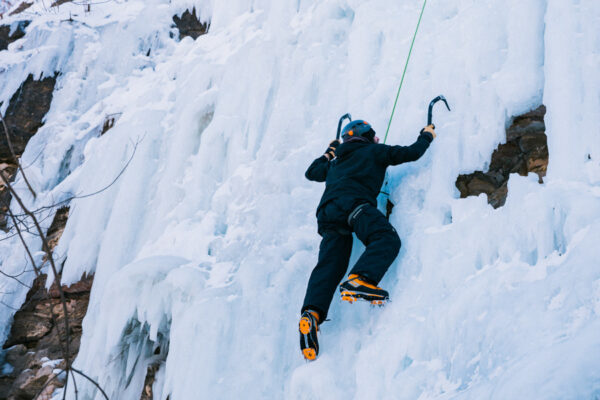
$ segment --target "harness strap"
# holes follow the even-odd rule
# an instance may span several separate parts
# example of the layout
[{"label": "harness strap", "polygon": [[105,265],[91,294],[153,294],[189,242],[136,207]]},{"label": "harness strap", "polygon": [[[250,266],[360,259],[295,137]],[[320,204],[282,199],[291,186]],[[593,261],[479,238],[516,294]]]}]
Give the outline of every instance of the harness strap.
[{"label": "harness strap", "polygon": [[363,203],[354,208],[354,209],[349,215],[347,219],[347,224],[351,227],[353,227],[353,223],[357,216],[362,212],[364,207],[368,205],[368,203]]}]

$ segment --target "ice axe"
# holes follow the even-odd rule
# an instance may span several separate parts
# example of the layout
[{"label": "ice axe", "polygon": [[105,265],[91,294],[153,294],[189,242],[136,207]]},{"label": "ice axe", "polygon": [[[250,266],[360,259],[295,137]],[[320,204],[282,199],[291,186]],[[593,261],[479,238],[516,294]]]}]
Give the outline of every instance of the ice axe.
[{"label": "ice axe", "polygon": [[440,100],[444,102],[449,112],[451,110],[446,99],[443,95],[439,95],[430,102],[428,109],[428,118],[427,125],[432,125],[435,130],[435,125],[433,125],[432,121],[432,113],[434,105]]},{"label": "ice axe", "polygon": [[351,115],[348,113],[341,117],[338,123],[337,133],[336,137],[336,141],[340,139],[341,129],[342,124],[344,120],[345,119],[349,119],[347,120],[352,121]]}]

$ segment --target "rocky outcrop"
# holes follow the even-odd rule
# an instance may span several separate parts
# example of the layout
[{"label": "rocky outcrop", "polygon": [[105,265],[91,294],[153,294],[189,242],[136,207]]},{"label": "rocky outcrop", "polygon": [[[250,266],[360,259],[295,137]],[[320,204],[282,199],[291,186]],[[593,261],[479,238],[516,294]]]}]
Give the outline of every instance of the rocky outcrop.
[{"label": "rocky outcrop", "polygon": [[[45,287],[47,276],[43,274],[36,278],[21,309],[15,314],[8,339],[3,346],[5,350],[5,364],[0,367],[0,400],[33,399],[43,388],[45,393],[50,394],[57,388],[64,385],[60,371],[65,366],[66,348],[65,309],[60,299],[60,292],[55,284],[47,291]],[[94,276],[85,276],[78,282],[69,286],[62,286],[66,301],[66,310],[69,322],[68,326],[69,344],[68,359],[73,360],[78,353],[82,331],[82,322],[87,310],[91,288]],[[66,207],[58,210],[51,226],[47,232],[47,238],[52,248],[57,244],[67,222],[69,209]]]},{"label": "rocky outcrop", "polygon": [[106,132],[113,128],[115,124],[118,119],[122,114],[123,113],[114,113],[106,116],[100,134],[100,136],[104,135]]},{"label": "rocky outcrop", "polygon": [[153,387],[160,364],[151,364],[147,369],[147,371],[143,390],[141,395],[140,400],[151,400],[154,398],[153,391]]},{"label": "rocky outcrop", "polygon": [[23,399],[33,399],[39,393],[43,395],[38,398],[50,398],[50,394],[58,387],[63,386],[60,381],[53,382],[44,387],[49,377],[54,375],[55,369],[57,363],[46,359],[40,359],[24,345],[15,345],[6,351],[5,360],[5,365],[10,365],[13,371],[23,371],[17,374],[11,373],[0,375],[0,399],[20,400]]},{"label": "rocky outcrop", "polygon": [[[34,80],[33,75],[28,76],[11,98],[4,118],[9,130],[11,140],[15,153],[18,155],[22,154],[28,141],[37,131],[43,124],[43,119],[50,107],[51,102],[56,81],[56,77],[47,77],[40,80]],[[9,149],[5,133],[0,134],[0,162],[5,163],[9,163],[14,162]]]},{"label": "rocky outcrop", "polygon": [[[10,204],[12,197],[6,185],[2,182],[0,182],[0,229],[6,232],[7,230],[7,215]],[[0,163],[0,173],[2,173],[6,176],[11,180],[14,178],[17,167],[14,163]]]},{"label": "rocky outcrop", "polygon": [[30,21],[18,21],[16,27],[11,34],[11,25],[4,25],[0,26],[0,51],[7,49],[9,44],[25,36],[25,28],[29,25]]},{"label": "rocky outcrop", "polygon": [[[49,382],[48,389],[64,386],[62,380],[56,377],[65,365],[65,347],[66,343],[65,316],[58,289],[54,287],[49,291],[45,290],[46,275],[41,275],[35,281],[28,294],[26,302],[15,315],[8,340],[3,347],[6,351],[5,363],[1,371],[11,371],[0,376],[0,399],[10,399],[33,398]],[[81,281],[68,287],[63,287],[67,301],[67,310],[69,322],[69,357],[72,362],[78,351],[82,330],[82,322],[87,310],[93,277],[83,277]]]},{"label": "rocky outcrop", "polygon": [[57,7],[63,4],[70,2],[72,2],[72,0],[57,0],[51,4],[51,7]]},{"label": "rocky outcrop", "polygon": [[[49,291],[45,290],[46,275],[40,275],[35,280],[27,295],[26,301],[14,317],[9,336],[3,346],[4,365],[0,365],[0,399],[31,399],[40,393],[51,394],[53,390],[63,385],[57,374],[65,362],[65,311],[62,305],[58,289],[55,287]],[[17,166],[12,150],[17,159],[21,156],[29,140],[43,124],[43,119],[50,107],[56,76],[37,80],[30,74],[10,99],[4,118],[8,131],[0,126],[0,169],[9,180],[13,181]],[[78,350],[81,333],[81,322],[86,312],[92,278],[84,277],[81,282],[64,289],[67,294],[67,310],[69,322],[70,344],[69,359],[73,358]],[[28,21],[19,22],[11,34],[9,25],[0,27],[0,50],[5,49],[12,42],[24,36]],[[68,217],[68,207],[58,210],[48,234],[48,239],[52,248],[57,243]],[[6,213],[11,201],[10,193],[4,185],[0,185],[0,228],[7,229]],[[24,10],[30,4],[23,3],[15,12]],[[7,137],[11,138],[12,152]]]},{"label": "rocky outcrop", "polygon": [[543,105],[525,114],[515,117],[506,132],[507,138],[506,143],[499,145],[492,155],[489,168],[487,172],[477,171],[471,174],[459,175],[455,183],[460,193],[460,197],[477,196],[483,192],[487,195],[489,204],[496,208],[504,205],[508,193],[507,184],[510,174],[515,173],[525,176],[532,172],[538,174],[540,183],[546,173],[548,162],[547,138],[545,132],[544,116],[547,109]]},{"label": "rocky outcrop", "polygon": [[[33,2],[21,1],[19,5],[11,12],[10,11],[9,16],[11,16],[19,14],[26,10],[33,5]],[[5,10],[9,9],[13,6],[13,2],[7,1],[9,2],[5,2],[3,9]],[[3,13],[0,13],[0,19],[3,18]]]},{"label": "rocky outcrop", "polygon": [[[22,154],[29,140],[43,124],[43,119],[50,107],[56,81],[56,77],[49,77],[39,80],[34,80],[32,74],[26,79],[11,98],[4,118],[15,156],[19,158]],[[0,169],[11,182],[18,167],[11,153],[4,126],[0,126]],[[0,183],[0,229],[6,231],[8,222],[6,213],[10,204],[11,196],[6,187]]]},{"label": "rocky outcrop", "polygon": [[191,13],[187,9],[181,16],[181,17],[177,15],[173,16],[173,21],[175,25],[179,31],[179,38],[181,39],[187,36],[191,37],[195,40],[200,36],[207,33],[210,25],[208,22],[202,23],[199,19],[196,14],[196,10],[197,9],[193,8]]},{"label": "rocky outcrop", "polygon": [[70,208],[66,206],[60,208],[57,210],[52,223],[46,233],[46,238],[51,249],[54,249],[58,242],[65,228],[68,219],[69,213]]}]

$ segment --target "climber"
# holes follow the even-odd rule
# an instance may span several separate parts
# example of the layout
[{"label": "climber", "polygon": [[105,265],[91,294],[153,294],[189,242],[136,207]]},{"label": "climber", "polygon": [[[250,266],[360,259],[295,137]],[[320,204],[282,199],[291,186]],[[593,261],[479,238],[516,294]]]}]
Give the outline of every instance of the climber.
[{"label": "climber", "polygon": [[324,154],[312,162],[305,174],[308,180],[325,183],[325,190],[317,209],[318,232],[322,237],[317,264],[310,276],[299,323],[301,351],[307,360],[314,360],[319,352],[317,336],[318,325],[325,320],[336,288],[346,273],[352,248],[352,231],[367,248],[351,270],[347,279],[339,287],[343,300],[351,303],[361,299],[381,306],[389,297],[389,293],[377,286],[399,252],[401,242],[394,228],[377,208],[377,197],[384,180],[386,167],[417,160],[423,155],[436,135],[433,124],[422,129],[416,142],[409,146],[392,146],[378,143],[379,139],[370,124],[362,120],[354,120],[347,124],[342,131],[343,144],[338,140],[332,141]]}]

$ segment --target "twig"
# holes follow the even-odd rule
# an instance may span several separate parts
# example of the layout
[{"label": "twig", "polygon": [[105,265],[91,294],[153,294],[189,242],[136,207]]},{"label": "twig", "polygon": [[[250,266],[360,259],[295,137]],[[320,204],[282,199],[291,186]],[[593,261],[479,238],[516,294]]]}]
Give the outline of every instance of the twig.
[{"label": "twig", "polygon": [[66,400],[67,389],[68,385],[69,378],[69,374],[70,372],[72,376],[72,372],[68,366],[68,359],[67,362],[66,377],[62,400]]},{"label": "twig", "polygon": [[[134,143],[134,147],[131,155],[124,166],[113,180],[108,184],[102,188],[94,192],[81,195],[74,195],[58,202],[47,206],[42,206],[30,212],[37,214],[45,210],[54,209],[52,208],[60,207],[69,203],[73,200],[83,199],[94,196],[103,192],[107,190],[117,182],[117,181],[123,174],[130,164],[134,157],[136,153],[138,146],[145,137],[140,138]],[[29,215],[26,212],[21,214],[14,214],[20,217]]]},{"label": "twig", "polygon": [[20,280],[19,281],[18,276],[22,275],[22,273],[18,275],[13,275],[15,276],[6,273],[0,270],[0,274],[4,276],[15,280],[16,281],[20,284],[30,289],[31,289],[31,287]]},{"label": "twig", "polygon": [[[70,345],[69,324],[68,311],[66,302],[66,298],[61,286],[60,277],[54,261],[51,249],[35,215],[30,212],[3,173],[0,173],[0,175],[5,184],[23,211],[30,217],[34,224],[42,241],[42,247],[47,256],[51,266],[60,296],[61,301],[65,315],[66,354],[65,360],[66,360],[68,371],[70,364]],[[24,246],[26,247],[29,254],[30,254],[29,250],[25,242],[23,241]],[[34,259],[30,256],[34,266],[35,264]]]},{"label": "twig", "polygon": [[23,169],[27,169],[31,167],[31,166],[35,164],[35,163],[43,153],[43,148],[38,154],[27,166],[23,167]]},{"label": "twig", "polygon": [[[28,209],[4,173],[0,170],[0,177],[14,199],[20,206],[23,214],[15,215],[9,205],[8,211],[14,226],[30,260],[36,276],[41,276],[41,268],[38,268],[27,244],[22,234],[21,223],[27,232],[35,236],[36,232],[29,232],[29,229],[35,229],[42,242],[42,248],[46,255],[46,259],[49,263],[54,276],[54,282],[58,291],[64,314],[65,346],[60,338],[60,332],[57,315],[54,311],[52,298],[50,312],[53,325],[58,329],[59,343],[65,362],[65,381],[63,395],[65,400],[69,381],[69,374],[72,376],[76,400],[78,396],[78,390],[74,373],[79,374],[92,383],[102,394],[106,400],[110,400],[100,385],[86,374],[72,367],[70,357],[70,332],[69,317],[66,296],[61,283],[61,276],[55,263],[53,251],[43,230],[40,221],[36,215],[43,209],[48,209],[53,207],[46,207],[33,212]],[[106,190],[118,180],[132,160],[140,141],[138,140],[134,145],[133,153],[124,167],[109,185],[95,192],[82,196],[75,196],[72,198],[83,198],[92,196]],[[38,393],[37,398],[49,384],[61,374],[60,373],[49,379]],[[18,160],[15,155],[15,160],[26,182],[27,178]],[[5,123],[8,144],[12,146]],[[33,224],[29,226],[25,221],[29,217]],[[51,215],[47,215],[42,222]]]},{"label": "twig", "polygon": [[[75,394],[75,399],[77,400],[78,398],[78,391],[75,376],[73,371],[72,368],[70,372],[72,377],[73,383]],[[66,389],[65,392],[66,394]]]},{"label": "twig", "polygon": [[81,371],[78,370],[73,367],[71,367],[71,370],[87,379],[89,381],[96,386],[105,398],[107,400],[109,400],[109,398],[100,385],[94,380]]},{"label": "twig", "polygon": [[20,310],[7,304],[3,301],[0,301],[0,305],[1,304],[7,307],[8,308],[9,308],[13,310],[18,311]]},{"label": "twig", "polygon": [[[66,371],[62,370],[57,374],[56,374],[49,379],[48,380],[39,390],[35,396],[34,395],[33,400],[36,400],[43,392],[48,386],[51,383],[55,380],[64,372]],[[65,388],[66,390],[66,385]]]},{"label": "twig", "polygon": [[[31,264],[35,271],[37,277],[38,275],[39,277],[40,272],[36,266],[34,259],[27,245],[19,227],[15,217],[10,208],[10,207],[8,209],[9,215],[13,221],[13,223],[17,231],[17,233],[25,249],[30,260]],[[0,174],[5,182],[5,183],[8,182],[3,173],[1,171]],[[11,191],[12,191],[12,187],[9,187]],[[9,183],[6,184],[9,185]]]}]

